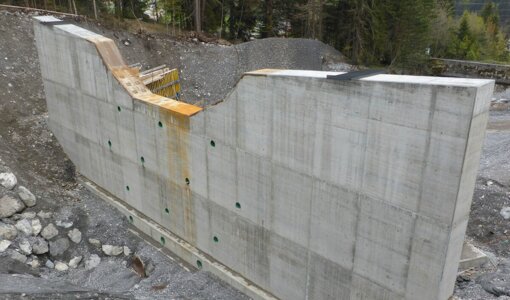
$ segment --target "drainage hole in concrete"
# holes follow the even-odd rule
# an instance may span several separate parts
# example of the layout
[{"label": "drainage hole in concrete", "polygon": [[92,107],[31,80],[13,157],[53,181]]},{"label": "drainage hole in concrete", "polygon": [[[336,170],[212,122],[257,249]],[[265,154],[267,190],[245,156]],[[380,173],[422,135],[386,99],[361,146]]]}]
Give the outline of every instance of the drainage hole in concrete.
[{"label": "drainage hole in concrete", "polygon": [[160,239],[161,244],[164,245],[165,243],[165,239],[166,238],[162,237]]},{"label": "drainage hole in concrete", "polygon": [[118,112],[121,112],[121,108],[122,107],[118,106],[117,107]]},{"label": "drainage hole in concrete", "polygon": [[131,216],[129,216],[129,219],[130,223],[133,223],[134,221],[133,217]]},{"label": "drainage hole in concrete", "polygon": [[164,209],[165,213],[169,214],[170,212],[168,208],[166,208]]},{"label": "drainage hole in concrete", "polygon": [[236,202],[235,205],[236,208],[240,209],[241,208],[241,204],[238,202]]},{"label": "drainage hole in concrete", "polygon": [[108,139],[108,144],[111,149],[112,144],[113,143],[109,140]]},{"label": "drainage hole in concrete", "polygon": [[197,266],[199,269],[202,268],[202,262],[199,260],[196,261]]},{"label": "drainage hole in concrete", "polygon": [[130,187],[128,186],[126,186],[126,190],[129,191],[130,191]]},{"label": "drainage hole in concrete", "polygon": [[159,120],[158,125],[161,129],[163,127],[163,123],[160,121]]},{"label": "drainage hole in concrete", "polygon": [[140,159],[142,164],[146,163],[145,162],[145,160],[143,156],[141,156]]},{"label": "drainage hole in concrete", "polygon": [[219,240],[217,236],[214,236],[213,239],[214,242],[217,243],[219,242]]},{"label": "drainage hole in concrete", "polygon": [[212,139],[210,142],[210,145],[213,147],[215,147],[215,143]]},{"label": "drainage hole in concrete", "polygon": [[190,182],[189,178],[185,178],[185,182],[187,186],[188,184],[189,186]]}]

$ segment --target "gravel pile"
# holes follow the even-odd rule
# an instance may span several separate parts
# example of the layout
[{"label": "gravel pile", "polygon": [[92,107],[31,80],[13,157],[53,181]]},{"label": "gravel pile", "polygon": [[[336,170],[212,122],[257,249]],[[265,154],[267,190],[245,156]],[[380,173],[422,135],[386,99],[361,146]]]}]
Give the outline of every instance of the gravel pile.
[{"label": "gravel pile", "polygon": [[[0,173],[0,256],[7,256],[16,261],[30,266],[35,269],[42,268],[54,269],[61,272],[82,267],[89,270],[98,266],[102,259],[98,254],[76,255],[75,246],[85,242],[82,237],[82,232],[74,226],[73,219],[62,219],[50,212],[36,209],[37,200],[35,195],[26,187],[17,185],[17,178],[13,173],[9,172]],[[88,242],[91,246],[101,250],[102,254],[108,256],[115,256],[124,255],[129,259],[132,255],[131,249],[124,245],[117,245],[101,244],[100,240],[89,237]]]}]

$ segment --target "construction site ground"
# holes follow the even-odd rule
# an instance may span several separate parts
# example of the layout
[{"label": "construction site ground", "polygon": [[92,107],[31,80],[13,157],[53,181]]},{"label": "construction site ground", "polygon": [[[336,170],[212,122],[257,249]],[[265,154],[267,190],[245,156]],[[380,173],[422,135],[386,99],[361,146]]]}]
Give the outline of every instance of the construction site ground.
[{"label": "construction site ground", "polygon": [[[185,264],[156,245],[150,244],[133,233],[128,221],[115,210],[77,183],[75,169],[48,128],[45,98],[33,34],[31,15],[20,12],[0,10],[0,172],[10,171],[16,175],[20,185],[26,186],[37,198],[37,205],[24,211],[53,211],[53,220],[70,220],[82,233],[84,241],[71,250],[64,259],[79,255],[85,257],[95,254],[101,255],[101,263],[94,269],[77,268],[62,272],[44,266],[34,269],[13,261],[6,255],[0,254],[0,298],[13,299],[106,298],[113,299],[243,299],[248,298],[215,277]],[[176,38],[164,33],[137,33],[109,29],[97,23],[81,20],[79,25],[109,37],[116,41],[128,64],[140,63],[143,70],[163,64],[180,69],[183,100],[201,105],[216,103],[225,97],[245,71],[263,68],[279,68],[325,70],[350,70],[344,58],[338,51],[317,41],[301,39],[268,39],[233,45],[203,42],[195,38]],[[491,114],[481,161],[466,238],[490,256],[490,263],[482,268],[469,270],[459,274],[454,295],[461,299],[503,299],[510,295],[510,274],[510,219],[505,219],[500,213],[502,208],[510,206],[510,177],[508,171],[510,164],[510,111],[505,99],[510,99],[510,94],[505,87],[499,87],[494,95],[495,105]],[[87,241],[90,237],[105,243],[126,246],[144,261],[146,267],[151,269],[144,279],[133,270],[130,256],[106,256]]]}]

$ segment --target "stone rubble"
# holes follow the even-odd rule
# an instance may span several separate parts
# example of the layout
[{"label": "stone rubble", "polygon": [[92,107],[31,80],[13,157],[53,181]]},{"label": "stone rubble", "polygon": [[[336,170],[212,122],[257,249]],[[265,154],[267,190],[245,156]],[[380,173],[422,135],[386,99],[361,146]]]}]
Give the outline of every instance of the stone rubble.
[{"label": "stone rubble", "polygon": [[503,207],[500,212],[500,214],[505,220],[510,219],[510,207]]},{"label": "stone rubble", "polygon": [[60,261],[57,261],[54,268],[58,271],[67,271],[69,268],[67,264]]},{"label": "stone rubble", "polygon": [[68,232],[68,236],[71,240],[73,242],[77,244],[81,242],[82,236],[81,232],[77,229],[75,228]]},{"label": "stone rubble", "polygon": [[29,219],[33,219],[38,215],[34,212],[23,212],[20,217],[22,218]]},{"label": "stone rubble", "polygon": [[50,241],[49,246],[49,251],[51,256],[54,257],[62,255],[69,247],[70,246],[69,239],[64,237],[65,238],[60,238],[54,241]]},{"label": "stone rubble", "polygon": [[28,236],[28,235],[32,235],[33,231],[32,225],[30,221],[26,219],[21,219],[23,220],[18,221],[15,226],[17,230]]},{"label": "stone rubble", "polygon": [[40,267],[40,262],[38,258],[36,257],[32,257],[32,260],[30,262],[31,267],[35,269],[39,267]]},{"label": "stone rubble", "polygon": [[73,258],[69,261],[69,264],[68,264],[70,268],[77,268],[82,259],[82,256],[78,256]]},{"label": "stone rubble", "polygon": [[[0,180],[0,264],[2,263],[1,258],[6,255],[19,262],[27,265],[34,269],[42,268],[54,269],[60,272],[81,267],[90,270],[96,268],[101,262],[101,255],[86,253],[81,255],[75,251],[82,248],[71,248],[80,243],[86,237],[89,244],[81,246],[91,249],[101,249],[101,254],[109,256],[131,256],[133,252],[127,245],[102,245],[100,240],[92,237],[88,238],[77,228],[72,228],[74,220],[68,219],[69,215],[60,219],[54,218],[54,212],[40,210],[37,212],[30,209],[37,205],[37,197],[25,186],[17,185],[17,179],[13,173],[1,173]],[[3,194],[3,189],[14,190]],[[127,262],[123,260],[122,265],[126,266]],[[67,259],[72,255],[68,262],[62,259]],[[29,211],[24,211],[27,206]]]},{"label": "stone rubble", "polygon": [[4,252],[12,243],[11,241],[7,240],[1,240],[0,243],[0,253]]},{"label": "stone rubble", "polygon": [[86,270],[90,270],[96,267],[100,264],[101,260],[101,258],[96,254],[92,254],[85,262],[85,268]]},{"label": "stone rubble", "polygon": [[90,238],[89,237],[88,241],[90,244],[94,246],[99,248],[100,246],[101,248],[101,243],[98,239]]},{"label": "stone rubble", "polygon": [[28,255],[32,254],[32,247],[28,239],[24,238],[19,243],[19,247],[23,254]]},{"label": "stone rubble", "polygon": [[14,225],[7,224],[0,222],[0,239],[2,239],[13,240],[17,235],[17,230]]},{"label": "stone rubble", "polygon": [[43,230],[42,229],[41,236],[47,240],[50,240],[58,235],[58,229],[51,223],[49,223]]},{"label": "stone rubble", "polygon": [[27,257],[26,256],[22,254],[17,251],[12,251],[11,256],[11,258],[22,263],[26,263],[27,259]]},{"label": "stone rubble", "polygon": [[17,183],[17,179],[15,175],[12,173],[0,173],[0,185],[9,190],[11,190],[15,187]]},{"label": "stone rubble", "polygon": [[47,260],[45,264],[46,267],[50,269],[52,269],[56,266],[54,264],[51,260]]},{"label": "stone rubble", "polygon": [[66,229],[71,227],[72,225],[73,227],[73,222],[68,222],[59,220],[54,223],[59,227],[61,227]]},{"label": "stone rubble", "polygon": [[109,256],[116,256],[121,254],[125,251],[124,250],[122,246],[104,245],[103,244],[102,249],[103,253]]},{"label": "stone rubble", "polygon": [[48,212],[40,211],[37,213],[37,216],[43,219],[47,219],[52,217],[53,213],[52,212]]},{"label": "stone rubble", "polygon": [[42,229],[42,225],[39,219],[36,218],[31,221],[32,228],[32,232],[34,236],[38,236]]},{"label": "stone rubble", "polygon": [[0,198],[0,218],[6,218],[10,217],[15,214],[15,213],[20,212],[25,208],[25,206],[21,200],[12,197],[8,195],[6,195]]},{"label": "stone rubble", "polygon": [[32,207],[36,205],[36,198],[27,188],[23,186],[19,186],[18,191],[18,195],[23,202],[27,207]]},{"label": "stone rubble", "polygon": [[34,254],[38,254],[38,255],[46,253],[49,251],[49,246],[47,241],[42,238],[38,237],[37,236],[32,244],[32,251]]}]

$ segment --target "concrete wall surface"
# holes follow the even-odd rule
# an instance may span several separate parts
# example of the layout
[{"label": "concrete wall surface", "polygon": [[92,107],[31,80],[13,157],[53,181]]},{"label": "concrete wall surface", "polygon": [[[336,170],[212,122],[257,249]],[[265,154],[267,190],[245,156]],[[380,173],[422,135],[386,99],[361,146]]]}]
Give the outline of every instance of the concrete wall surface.
[{"label": "concrete wall surface", "polygon": [[377,75],[354,81],[339,81],[326,78],[327,72],[279,70],[262,70],[246,73],[224,102],[204,109],[151,94],[140,81],[136,71],[126,66],[112,41],[73,25],[61,24],[48,17],[36,17],[35,31],[49,112],[49,125],[80,173],[157,223],[264,290],[281,299],[446,299],[452,294],[465,233],[494,82],[486,80],[384,75]]}]

